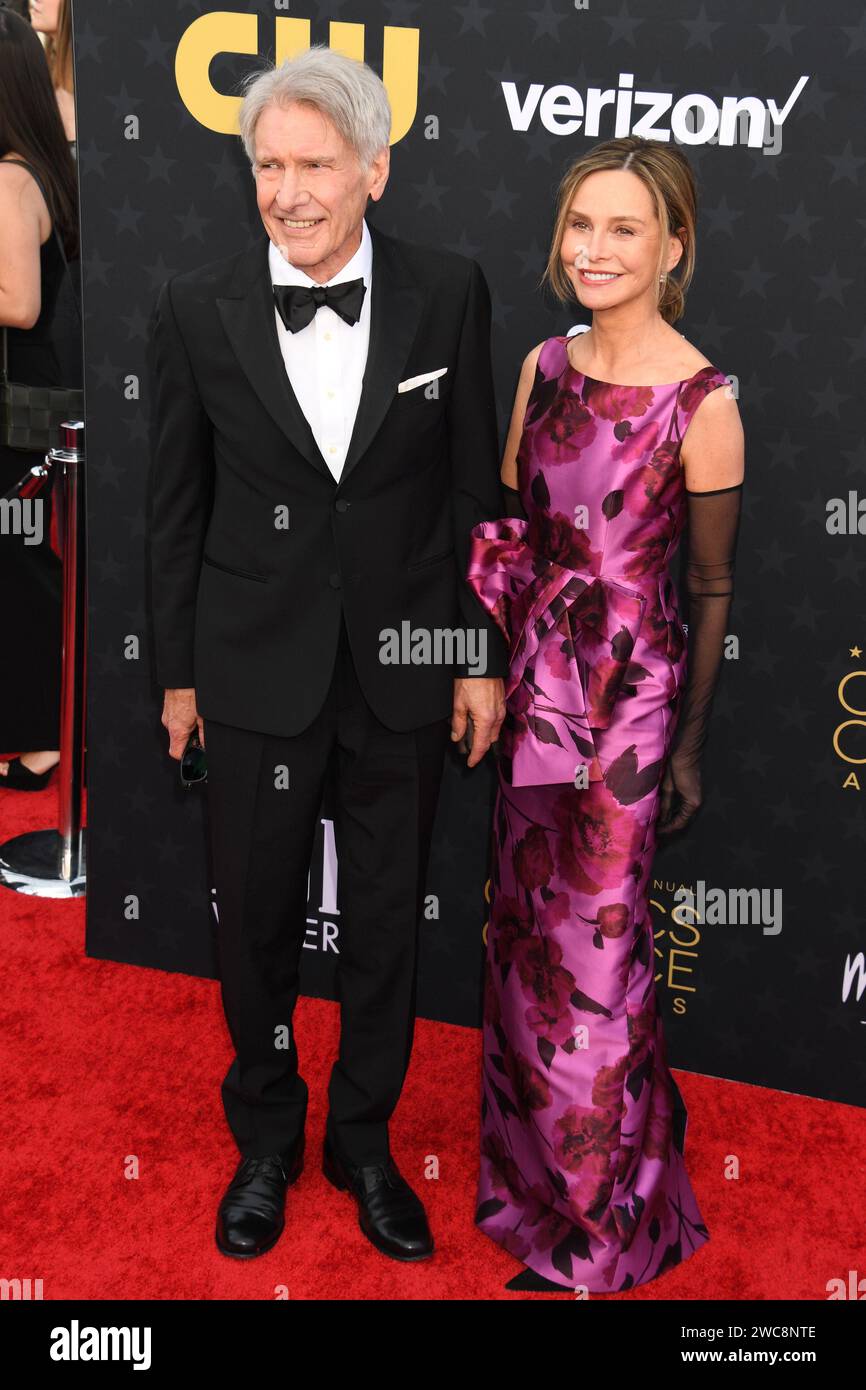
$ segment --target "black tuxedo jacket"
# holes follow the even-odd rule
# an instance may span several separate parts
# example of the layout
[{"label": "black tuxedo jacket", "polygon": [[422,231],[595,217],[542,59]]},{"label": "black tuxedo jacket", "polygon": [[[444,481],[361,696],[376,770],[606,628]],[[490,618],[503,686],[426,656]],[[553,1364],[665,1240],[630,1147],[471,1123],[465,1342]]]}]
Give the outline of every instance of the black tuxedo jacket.
[{"label": "black tuxedo jacket", "polygon": [[[150,617],[156,681],[164,687],[196,687],[199,714],[216,721],[285,737],[304,730],[322,707],[334,665],[342,605],[361,689],[377,717],[392,730],[409,730],[451,714],[454,676],[477,674],[464,665],[381,663],[381,630],[472,628],[486,633],[487,676],[505,676],[508,662],[503,637],[464,581],[471,527],[501,514],[497,431],[490,354],[490,294],[475,260],[391,238],[370,225],[373,253],[369,349],[357,417],[341,479],[335,483],[289,383],[276,331],[266,235],[245,252],[170,279],[160,291],[151,346],[154,399],[148,533]],[[422,386],[397,393],[399,381],[445,367],[435,399]]]}]

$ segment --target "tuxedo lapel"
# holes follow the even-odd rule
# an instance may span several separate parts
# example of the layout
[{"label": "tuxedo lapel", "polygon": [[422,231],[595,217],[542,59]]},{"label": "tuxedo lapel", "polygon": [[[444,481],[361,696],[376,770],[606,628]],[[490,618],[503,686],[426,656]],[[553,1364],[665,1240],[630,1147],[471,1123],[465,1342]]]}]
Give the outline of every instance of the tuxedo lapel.
[{"label": "tuxedo lapel", "polygon": [[[334,481],[289,381],[279,343],[268,258],[269,239],[265,237],[239,259],[228,294],[216,299],[218,310],[237,359],[263,404],[300,453],[320,472]],[[368,223],[373,248],[369,346],[358,410],[340,482],[344,481],[371,443],[393,400],[418,327],[425,293],[406,267],[396,242]]]},{"label": "tuxedo lapel", "polygon": [[373,248],[370,332],[367,357],[360,400],[346,458],[340,479],[341,484],[363,456],[375,436],[396,394],[401,375],[417,332],[424,301],[424,291],[411,275],[399,253],[399,245],[368,222]]},{"label": "tuxedo lapel", "polygon": [[217,299],[217,307],[236,357],[262,402],[299,452],[320,472],[333,482],[333,477],[319,449],[312,431],[292,388],[281,351],[277,329],[268,255],[270,240],[266,235],[240,259],[229,295]]}]

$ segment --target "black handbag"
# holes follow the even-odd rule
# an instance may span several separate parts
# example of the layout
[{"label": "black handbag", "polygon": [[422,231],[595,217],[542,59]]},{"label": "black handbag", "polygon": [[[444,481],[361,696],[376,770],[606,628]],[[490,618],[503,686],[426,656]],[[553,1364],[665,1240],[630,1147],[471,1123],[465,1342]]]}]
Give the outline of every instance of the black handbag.
[{"label": "black handbag", "polygon": [[[59,427],[66,420],[83,419],[84,393],[82,388],[36,386],[10,381],[8,377],[8,348],[7,328],[3,326],[2,361],[0,365],[0,443],[19,451],[45,453],[59,443]],[[61,239],[54,225],[53,231],[69,280],[80,326],[81,313]],[[15,160],[32,173],[50,207],[42,182],[31,165]]]}]

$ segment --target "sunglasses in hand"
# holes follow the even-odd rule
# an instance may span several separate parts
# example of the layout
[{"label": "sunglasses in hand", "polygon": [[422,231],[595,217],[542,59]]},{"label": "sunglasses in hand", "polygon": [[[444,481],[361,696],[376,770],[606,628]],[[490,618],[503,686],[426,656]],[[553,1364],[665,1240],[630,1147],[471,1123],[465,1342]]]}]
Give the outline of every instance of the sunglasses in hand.
[{"label": "sunglasses in hand", "polygon": [[182,787],[187,790],[207,780],[207,765],[205,751],[201,744],[197,731],[194,731],[190,736],[180,762],[180,779]]}]

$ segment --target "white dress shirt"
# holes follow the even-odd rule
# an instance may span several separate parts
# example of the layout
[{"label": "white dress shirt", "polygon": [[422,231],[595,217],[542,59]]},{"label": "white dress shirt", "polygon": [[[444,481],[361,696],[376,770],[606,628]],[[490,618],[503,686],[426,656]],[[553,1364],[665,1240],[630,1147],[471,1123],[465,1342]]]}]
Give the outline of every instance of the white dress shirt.
[{"label": "white dress shirt", "polygon": [[[320,307],[309,324],[295,334],[287,330],[275,305],[274,310],[282,355],[291,385],[323,456],[335,479],[340,480],[359,404],[368,351],[372,270],[372,240],[364,220],[360,245],[354,256],[327,284],[332,285],[362,277],[366,285],[360,320],[350,325],[326,304]],[[272,242],[269,248],[269,261],[272,283],[312,287],[317,284],[303,270],[288,263]]]}]

